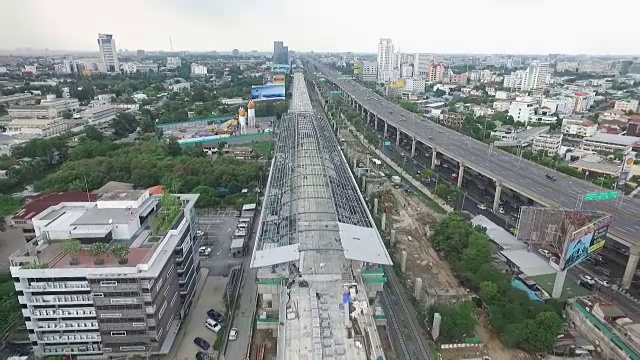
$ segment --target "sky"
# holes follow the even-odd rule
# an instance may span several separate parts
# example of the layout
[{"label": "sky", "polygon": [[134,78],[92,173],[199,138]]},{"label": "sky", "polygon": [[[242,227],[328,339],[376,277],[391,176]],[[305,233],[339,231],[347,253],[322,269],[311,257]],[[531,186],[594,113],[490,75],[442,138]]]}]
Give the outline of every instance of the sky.
[{"label": "sky", "polygon": [[609,0],[605,2],[590,0],[466,0],[443,1],[397,0],[392,1],[334,0],[124,0],[95,1],[90,0],[3,0],[0,18],[0,50],[29,47],[63,50],[97,51],[97,36],[99,32],[113,34],[119,49],[169,50],[170,36],[176,51],[229,51],[237,47],[240,51],[273,51],[273,40],[282,40],[293,51],[376,52],[379,38],[391,38],[401,52],[544,54],[553,53],[576,54],[640,54],[640,29],[632,18],[620,17],[616,13],[640,14],[640,3],[629,0]]}]

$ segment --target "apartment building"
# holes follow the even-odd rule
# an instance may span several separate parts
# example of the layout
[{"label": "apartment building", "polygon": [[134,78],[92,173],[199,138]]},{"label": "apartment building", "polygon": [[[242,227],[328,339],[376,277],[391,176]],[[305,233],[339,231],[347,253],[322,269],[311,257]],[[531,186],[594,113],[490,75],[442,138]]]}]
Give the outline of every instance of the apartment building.
[{"label": "apartment building", "polygon": [[595,102],[595,92],[576,92],[571,95],[574,103],[573,110],[575,112],[588,112],[590,108]]},{"label": "apartment building", "polygon": [[584,119],[575,119],[567,118],[563,120],[563,125],[562,123],[561,131],[563,134],[578,137],[590,137],[595,135],[597,131],[597,124],[592,121]]},{"label": "apartment building", "polygon": [[632,111],[634,112],[638,111],[639,100],[629,99],[625,99],[627,100],[621,100],[615,101],[614,108],[614,110],[622,111],[623,112]]},{"label": "apartment building", "polygon": [[16,106],[12,106],[7,109],[8,116],[12,118],[29,119],[52,119],[58,117],[58,112],[55,107],[51,107],[36,105],[20,105]]},{"label": "apartment building", "polygon": [[453,129],[461,129],[464,122],[464,118],[462,114],[451,112],[450,113],[446,113],[442,115],[441,114],[441,119],[438,124],[440,124]]},{"label": "apartment building", "polygon": [[438,82],[442,82],[444,79],[445,68],[444,64],[437,62],[432,62],[429,67],[428,74],[428,80],[433,83]]},{"label": "apartment building", "polygon": [[532,98],[526,97],[519,97],[510,104],[508,114],[514,118],[514,121],[519,121],[527,124],[534,115],[536,110],[538,106],[536,101]]},{"label": "apartment building", "polygon": [[167,57],[166,66],[169,69],[175,69],[181,67],[181,59],[178,57]]},{"label": "apartment building", "polygon": [[5,105],[18,104],[26,102],[33,102],[34,98],[34,96],[30,93],[19,93],[15,94],[6,96],[0,96],[0,105]]},{"label": "apartment building", "polygon": [[551,73],[549,67],[549,63],[543,62],[533,61],[525,71],[522,79],[521,90],[524,91],[541,91],[547,88],[550,81],[550,77]]},{"label": "apartment building", "polygon": [[550,156],[552,156],[559,153],[561,148],[562,142],[562,134],[541,134],[533,138],[532,143],[532,150],[537,152],[538,151],[543,151]]},{"label": "apartment building", "polygon": [[391,77],[391,73],[393,69],[394,55],[394,46],[391,39],[385,38],[379,40],[377,55],[377,82],[385,82],[389,81]]},{"label": "apartment building", "polygon": [[586,137],[582,140],[581,149],[588,151],[593,151],[603,153],[612,153],[616,151],[621,151],[625,154],[629,153],[633,147],[638,145],[638,138],[623,135],[600,133],[596,133],[590,137]]},{"label": "apartment building", "polygon": [[59,135],[67,131],[68,129],[68,123],[62,119],[15,119],[5,126],[8,132],[18,132],[18,133],[35,135],[41,137],[49,137]]},{"label": "apartment building", "polygon": [[[32,219],[37,237],[10,257],[10,268],[35,356],[68,355],[80,358],[102,359],[136,355],[141,356],[163,355],[169,352],[179,325],[190,310],[200,268],[195,231],[196,227],[194,206],[199,194],[164,195],[171,201],[163,201],[161,206],[158,198],[150,195],[148,190],[126,190],[105,193],[94,202],[74,203],[61,203],[49,208]],[[114,258],[114,252],[92,257],[85,249],[72,254],[65,246],[69,238],[78,240],[82,245],[103,244],[111,247],[115,244],[124,245],[129,251]],[[160,217],[160,225],[151,225],[151,217]]]},{"label": "apartment building", "polygon": [[363,81],[368,82],[376,82],[377,80],[377,75],[378,67],[377,63],[368,61],[363,61],[361,62],[362,72],[361,77]]},{"label": "apartment building", "polygon": [[522,81],[524,77],[524,71],[520,70],[518,70],[509,75],[505,75],[504,78],[503,83],[503,87],[505,87],[511,89],[516,89],[521,87]]},{"label": "apartment building", "polygon": [[118,114],[119,110],[115,107],[109,104],[104,104],[102,105],[94,106],[82,112],[82,116],[89,124],[100,123],[112,120]]},{"label": "apartment building", "polygon": [[413,76],[427,78],[429,73],[429,69],[432,61],[433,61],[433,55],[426,53],[416,53],[413,57]]},{"label": "apartment building", "polygon": [[193,63],[191,65],[191,74],[194,75],[206,75],[208,70],[206,66],[201,65]]},{"label": "apartment building", "polygon": [[99,48],[101,61],[100,66],[101,70],[105,72],[112,73],[118,72],[120,68],[119,63],[117,49],[115,40],[111,34],[105,34],[99,33],[97,41]]}]

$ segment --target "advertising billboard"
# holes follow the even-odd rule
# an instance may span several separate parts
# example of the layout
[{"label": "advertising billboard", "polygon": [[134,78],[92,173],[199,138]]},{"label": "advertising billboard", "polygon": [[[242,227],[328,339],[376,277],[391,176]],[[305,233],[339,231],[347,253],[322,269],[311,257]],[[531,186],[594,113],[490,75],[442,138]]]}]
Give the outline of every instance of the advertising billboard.
[{"label": "advertising billboard", "polygon": [[251,99],[254,101],[275,100],[278,99],[285,99],[285,84],[272,84],[270,85],[256,86],[252,86],[251,93]]},{"label": "advertising billboard", "polygon": [[569,242],[565,256],[565,261],[562,269],[565,270],[570,268],[580,263],[586,259],[592,254],[603,248],[608,229],[608,224],[598,228],[589,230],[587,233],[583,233],[574,238]]},{"label": "advertising billboard", "polygon": [[358,75],[362,74],[361,64],[360,61],[355,61],[353,64],[353,75],[357,76]]},{"label": "advertising billboard", "polygon": [[275,85],[284,85],[285,83],[285,76],[282,74],[276,74],[278,75],[273,75],[272,80],[272,84]]},{"label": "advertising billboard", "polygon": [[273,64],[275,65],[271,65],[271,71],[275,73],[286,73],[290,72],[290,65],[286,64]]}]

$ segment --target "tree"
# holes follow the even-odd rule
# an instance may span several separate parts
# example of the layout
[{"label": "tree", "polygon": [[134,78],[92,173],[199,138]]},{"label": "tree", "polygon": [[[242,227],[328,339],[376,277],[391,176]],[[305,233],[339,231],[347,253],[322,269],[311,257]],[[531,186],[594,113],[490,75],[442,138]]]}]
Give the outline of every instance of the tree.
[{"label": "tree", "polygon": [[86,135],[87,140],[96,141],[100,142],[104,140],[104,134],[93,125],[86,125],[84,129],[85,137]]},{"label": "tree", "polygon": [[430,307],[427,312],[430,322],[433,321],[433,314],[439,313],[442,319],[438,341],[442,343],[461,343],[465,342],[465,338],[472,336],[475,332],[476,320],[474,314],[474,305],[468,301],[462,301],[454,305],[434,305]]},{"label": "tree", "polygon": [[434,96],[437,97],[441,97],[445,95],[446,95],[446,91],[443,90],[438,88],[434,92]]},{"label": "tree", "polygon": [[499,300],[501,295],[499,286],[492,282],[487,281],[480,283],[480,289],[478,294],[480,297],[486,304],[491,305],[495,303]]},{"label": "tree", "polygon": [[67,120],[72,119],[73,115],[73,113],[69,110],[67,110],[62,113],[62,117]]},{"label": "tree", "polygon": [[63,242],[62,248],[64,252],[68,253],[70,257],[70,265],[77,265],[79,262],[78,255],[82,250],[82,246],[79,240],[75,239],[68,239]]},{"label": "tree", "polygon": [[556,312],[547,311],[539,314],[533,320],[529,319],[524,321],[519,331],[520,337],[516,342],[517,346],[531,353],[545,353],[550,351],[555,344],[557,335],[563,330],[564,323],[561,317]]},{"label": "tree", "polygon": [[111,126],[113,130],[113,134],[118,138],[122,138],[126,137],[137,129],[138,125],[138,121],[134,115],[128,112],[120,112],[112,121]]},{"label": "tree", "polygon": [[0,217],[4,218],[5,217],[13,214],[21,207],[22,203],[20,198],[18,197],[7,195],[0,195]]},{"label": "tree", "polygon": [[104,256],[108,253],[109,249],[107,245],[101,242],[97,242],[92,244],[87,249],[89,253],[94,259],[94,264],[96,265],[100,265],[104,264]]},{"label": "tree", "polygon": [[126,264],[128,261],[128,257],[130,250],[129,246],[123,243],[117,243],[110,245],[109,250],[113,257],[117,259],[119,264]]}]

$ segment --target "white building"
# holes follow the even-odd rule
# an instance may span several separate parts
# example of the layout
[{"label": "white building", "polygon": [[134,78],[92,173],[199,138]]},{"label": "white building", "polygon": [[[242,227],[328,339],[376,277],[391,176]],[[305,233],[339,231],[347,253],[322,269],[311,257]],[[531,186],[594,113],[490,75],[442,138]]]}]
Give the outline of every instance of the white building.
[{"label": "white building", "polygon": [[527,124],[534,115],[537,108],[537,102],[533,99],[529,97],[519,97],[510,104],[508,114],[514,118],[514,121],[519,121]]},{"label": "white building", "polygon": [[552,156],[559,153],[561,148],[562,142],[562,134],[542,134],[533,138],[532,143],[532,150],[537,152],[538,151],[542,151],[546,152],[550,156]]},{"label": "white building", "polygon": [[40,106],[47,107],[51,107],[57,110],[57,116],[61,116],[64,111],[70,111],[74,112],[80,109],[80,104],[77,98],[56,98],[57,95],[51,94],[46,96],[46,99],[41,100]]},{"label": "white building", "polygon": [[99,46],[100,56],[102,64],[104,71],[109,73],[113,73],[118,72],[120,68],[118,58],[117,50],[115,40],[111,34],[105,34],[99,33],[97,41]]},{"label": "white building", "polygon": [[507,75],[505,75],[504,78],[503,83],[503,87],[505,87],[511,89],[518,89],[521,87],[524,76],[524,71],[520,70],[519,70]]},{"label": "white building", "polygon": [[377,65],[378,69],[377,73],[378,77],[378,82],[386,82],[390,81],[391,75],[393,69],[394,53],[394,46],[391,39],[386,39],[382,38],[378,44],[377,59]]},{"label": "white building", "polygon": [[616,110],[624,112],[630,111],[637,112],[638,110],[639,101],[637,100],[631,99],[627,99],[625,100],[619,100],[615,102],[614,106],[614,110]]},{"label": "white building", "polygon": [[510,98],[510,93],[505,91],[496,91],[495,94],[495,98],[498,100],[506,100]]},{"label": "white building", "polygon": [[366,61],[362,61],[361,64],[362,69],[362,73],[361,76],[363,81],[368,82],[377,82],[378,77],[377,76],[377,71],[378,67],[377,63],[373,62]]},{"label": "white building", "polygon": [[109,104],[99,105],[88,109],[82,112],[82,116],[89,124],[100,123],[112,120],[120,112],[117,108]]},{"label": "white building", "polygon": [[511,103],[507,101],[495,101],[493,104],[493,109],[494,109],[501,112],[508,111],[510,107]]},{"label": "white building", "polygon": [[430,66],[433,60],[433,55],[425,53],[416,53],[413,57],[413,77],[422,77],[426,78],[428,75]]},{"label": "white building", "polygon": [[174,69],[180,67],[181,67],[181,59],[178,57],[167,57],[167,60],[166,67],[170,69]]},{"label": "white building", "polygon": [[404,89],[404,90],[416,93],[424,92],[426,83],[426,80],[423,78],[408,78],[404,79],[405,84]]},{"label": "white building", "polygon": [[146,73],[150,71],[153,72],[158,72],[158,65],[154,63],[150,62],[141,63],[131,62],[127,62],[122,64],[122,70],[128,74],[140,72],[141,73]]},{"label": "white building", "polygon": [[550,113],[556,113],[560,115],[572,115],[575,105],[575,100],[571,98],[567,97],[557,97],[559,98],[547,99],[549,98],[542,99],[541,107],[545,107],[550,109],[553,111]]},{"label": "white building", "polygon": [[23,72],[26,73],[37,74],[37,67],[34,65],[25,65]]},{"label": "white building", "polygon": [[584,119],[575,119],[565,118],[562,125],[561,130],[563,134],[572,136],[585,137],[590,137],[595,135],[597,131],[597,124],[592,121]]},{"label": "white building", "polygon": [[497,141],[510,142],[515,142],[518,137],[518,134],[514,127],[507,126],[505,127],[500,127],[491,132],[491,137]]},{"label": "white building", "polygon": [[583,139],[581,147],[583,150],[590,151],[610,153],[617,151],[622,151],[624,155],[630,152],[635,144],[638,143],[638,138],[624,135],[600,133],[595,133],[591,136]]},{"label": "white building", "polygon": [[520,88],[523,91],[539,91],[543,90],[547,88],[550,81],[550,77],[551,75],[549,67],[549,63],[543,62],[533,61],[525,71],[524,76],[522,80],[522,84]]},{"label": "white building", "polygon": [[8,132],[16,132],[24,134],[34,135],[40,137],[49,137],[59,135],[67,131],[68,129],[68,123],[62,119],[15,119],[5,126]]},{"label": "white building", "polygon": [[590,108],[595,102],[595,92],[577,92],[571,95],[574,102],[573,111],[576,112],[588,112]]},{"label": "white building", "polygon": [[9,107],[7,110],[9,117],[14,118],[23,118],[30,119],[28,118],[45,119],[52,119],[58,117],[58,112],[55,108],[51,107],[42,106],[36,105],[17,105]]},{"label": "white building", "polygon": [[193,63],[191,65],[191,74],[194,75],[206,75],[207,73],[207,67],[205,66]]},{"label": "white building", "polygon": [[401,77],[404,78],[409,78],[413,76],[413,67],[409,64],[405,64],[401,65]]}]

